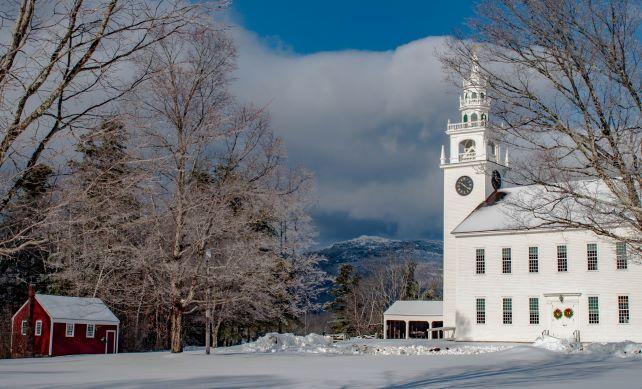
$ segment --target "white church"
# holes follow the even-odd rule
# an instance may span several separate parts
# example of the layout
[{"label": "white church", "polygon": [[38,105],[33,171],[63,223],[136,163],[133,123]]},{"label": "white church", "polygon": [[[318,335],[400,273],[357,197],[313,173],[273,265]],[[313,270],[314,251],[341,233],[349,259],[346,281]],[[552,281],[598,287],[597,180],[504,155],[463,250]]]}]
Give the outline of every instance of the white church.
[{"label": "white church", "polygon": [[440,166],[444,174],[444,294],[443,317],[445,327],[455,327],[454,337],[458,340],[487,341],[532,341],[542,334],[585,341],[642,341],[642,267],[628,258],[625,245],[604,239],[590,232],[581,230],[531,229],[517,228],[512,220],[507,200],[513,197],[537,193],[537,187],[502,188],[502,177],[508,169],[508,153],[490,141],[486,127],[491,103],[480,80],[474,74],[463,82],[463,94],[459,100],[461,122],[448,124],[446,133],[451,137],[448,153],[442,148]]}]

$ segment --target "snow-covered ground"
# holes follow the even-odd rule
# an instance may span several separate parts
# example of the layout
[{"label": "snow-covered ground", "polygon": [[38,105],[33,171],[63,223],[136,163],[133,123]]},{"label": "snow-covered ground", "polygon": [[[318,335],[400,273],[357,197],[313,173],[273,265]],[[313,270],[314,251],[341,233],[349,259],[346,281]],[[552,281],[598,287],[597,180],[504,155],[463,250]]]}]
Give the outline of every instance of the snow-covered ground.
[{"label": "snow-covered ground", "polygon": [[415,340],[350,340],[333,344],[320,336],[297,337],[280,335],[268,335],[257,342],[239,346],[218,349],[207,357],[200,348],[174,355],[166,352],[78,356],[14,360],[0,360],[0,387],[94,388],[131,387],[180,387],[201,388],[224,387],[238,388],[303,387],[375,387],[406,388],[429,387],[452,388],[503,387],[585,388],[642,387],[642,348],[637,344],[579,345],[566,343],[550,338],[541,339],[533,345],[502,344]]}]

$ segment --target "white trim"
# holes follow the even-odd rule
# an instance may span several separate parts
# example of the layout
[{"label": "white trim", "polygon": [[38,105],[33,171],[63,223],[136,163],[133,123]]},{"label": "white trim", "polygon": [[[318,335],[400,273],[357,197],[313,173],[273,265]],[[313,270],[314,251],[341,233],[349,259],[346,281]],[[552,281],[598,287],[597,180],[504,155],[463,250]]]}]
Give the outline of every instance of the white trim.
[{"label": "white trim", "polygon": [[[90,339],[95,337],[95,335],[96,325],[92,323],[88,323],[87,322],[86,327],[85,337]],[[90,325],[92,329],[91,336],[89,336],[89,331]]]},{"label": "white trim", "polygon": [[12,317],[12,319],[11,317],[12,323],[14,319],[23,308],[28,304],[29,300],[27,300],[16,312]]},{"label": "white trim", "polygon": [[[42,334],[42,320],[36,320],[34,324],[34,336],[41,336]],[[40,331],[38,331],[38,324],[40,324]]]},{"label": "white trim", "polygon": [[81,319],[62,319],[56,318],[53,322],[60,323],[65,323],[84,324],[107,325],[119,325],[119,322],[104,321],[100,321]]},{"label": "white trim", "polygon": [[[461,232],[454,232],[458,226],[449,233],[457,238],[465,237],[484,236],[510,235],[523,234],[533,234],[551,232],[583,231],[587,229],[575,228],[567,228],[555,226],[545,227],[535,227],[530,229],[524,228],[520,228],[496,230],[469,231]],[[475,212],[475,208],[471,213]],[[466,218],[468,218],[469,214]]]},{"label": "white trim", "polygon": [[582,295],[582,293],[571,293],[562,292],[558,293],[544,293],[543,296],[546,297],[559,297],[560,295],[563,296],[574,296],[578,297]]},{"label": "white trim", "polygon": [[445,169],[456,168],[466,166],[471,166],[485,164],[490,164],[505,168],[505,166],[495,161],[479,158],[481,159],[476,159],[467,161],[459,162],[451,162],[443,164],[440,164],[439,168]]},{"label": "white trim", "polygon": [[106,339],[105,346],[105,354],[108,354],[109,338],[108,333],[110,332],[114,333],[114,353],[117,353],[117,334],[116,330],[106,330],[105,335],[105,341]]},{"label": "white trim", "polygon": [[118,350],[119,334],[119,325],[117,325],[116,334],[116,338],[115,343],[116,341],[115,347],[115,351],[114,353],[118,354]]},{"label": "white trim", "polygon": [[[75,335],[75,323],[65,323],[65,337],[74,337]],[[69,326],[70,324],[71,326],[71,330],[72,328],[71,335],[69,335],[69,330],[68,332]]]},{"label": "white trim", "polygon": [[54,325],[54,321],[50,319],[50,331],[49,350],[49,356],[52,356],[53,344],[53,339]]},{"label": "white trim", "polygon": [[54,318],[41,302],[38,299],[38,295],[37,293],[34,297],[34,298],[45,312],[50,319],[53,320]]}]

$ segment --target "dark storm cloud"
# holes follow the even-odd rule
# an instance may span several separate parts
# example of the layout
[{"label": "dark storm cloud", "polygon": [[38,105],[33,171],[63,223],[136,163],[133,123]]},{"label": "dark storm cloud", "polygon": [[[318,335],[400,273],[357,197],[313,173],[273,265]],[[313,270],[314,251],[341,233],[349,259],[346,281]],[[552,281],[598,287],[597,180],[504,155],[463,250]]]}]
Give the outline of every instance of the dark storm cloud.
[{"label": "dark storm cloud", "polygon": [[443,38],[428,38],[408,43],[392,51],[381,52],[347,51],[298,55],[268,48],[249,32],[237,27],[233,33],[239,47],[239,67],[234,88],[240,99],[269,107],[275,130],[284,138],[292,163],[306,167],[316,173],[319,201],[314,213],[320,232],[320,242],[348,238],[363,234],[377,234],[403,238],[433,237],[442,235],[442,174],[438,166],[440,149],[446,140],[444,133],[447,118],[457,118],[457,89],[446,82],[435,52],[443,47]]}]

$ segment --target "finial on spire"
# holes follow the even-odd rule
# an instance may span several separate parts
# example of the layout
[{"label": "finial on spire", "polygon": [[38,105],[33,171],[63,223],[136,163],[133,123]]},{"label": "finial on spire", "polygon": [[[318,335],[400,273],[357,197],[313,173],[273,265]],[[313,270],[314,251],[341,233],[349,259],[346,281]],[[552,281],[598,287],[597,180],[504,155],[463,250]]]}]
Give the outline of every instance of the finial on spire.
[{"label": "finial on spire", "polygon": [[445,148],[443,144],[441,147],[441,153],[440,162],[442,165],[446,163],[445,150]]}]

